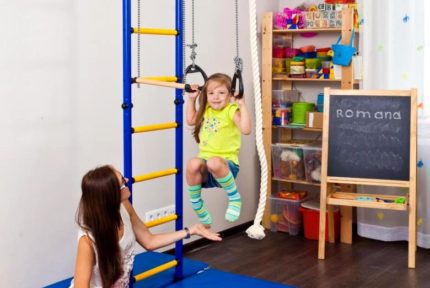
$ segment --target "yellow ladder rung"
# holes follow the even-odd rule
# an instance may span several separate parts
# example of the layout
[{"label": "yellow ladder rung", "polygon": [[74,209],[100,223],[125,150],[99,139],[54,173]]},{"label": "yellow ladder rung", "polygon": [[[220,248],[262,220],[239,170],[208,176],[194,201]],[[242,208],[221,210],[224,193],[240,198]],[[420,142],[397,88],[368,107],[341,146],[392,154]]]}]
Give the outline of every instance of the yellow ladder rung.
[{"label": "yellow ladder rung", "polygon": [[175,168],[171,168],[169,169],[153,172],[146,174],[134,177],[134,182],[140,182],[156,178],[170,175],[175,174],[179,171]]},{"label": "yellow ladder rung", "polygon": [[174,214],[173,214],[155,220],[149,221],[145,223],[145,226],[149,228],[153,227],[166,223],[173,221],[177,219],[178,219],[178,215]]},{"label": "yellow ladder rung", "polygon": [[168,82],[177,82],[178,80],[179,79],[175,76],[150,76],[146,77],[141,77],[144,79],[148,80],[152,80]]},{"label": "yellow ladder rung", "polygon": [[162,35],[170,35],[174,36],[178,35],[178,31],[174,29],[170,29],[154,28],[142,28],[133,27],[133,33],[140,34]]},{"label": "yellow ladder rung", "polygon": [[178,124],[175,122],[167,122],[169,123],[164,123],[148,125],[144,126],[135,127],[132,129],[133,133],[139,133],[153,131],[162,130],[167,129],[174,128],[178,127]]},{"label": "yellow ladder rung", "polygon": [[134,281],[137,282],[150,277],[154,275],[162,272],[178,265],[178,261],[177,260],[173,260],[146,271],[142,273],[135,276],[134,277]]}]

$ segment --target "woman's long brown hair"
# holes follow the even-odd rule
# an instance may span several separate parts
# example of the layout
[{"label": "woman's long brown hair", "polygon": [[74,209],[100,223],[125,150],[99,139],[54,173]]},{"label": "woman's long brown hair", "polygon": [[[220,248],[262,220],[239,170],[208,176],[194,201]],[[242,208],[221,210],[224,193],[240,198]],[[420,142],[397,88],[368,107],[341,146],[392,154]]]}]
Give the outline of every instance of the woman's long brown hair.
[{"label": "woman's long brown hair", "polygon": [[103,286],[104,287],[111,287],[120,277],[123,273],[121,262],[121,253],[119,245],[118,231],[122,223],[120,212],[121,197],[120,188],[120,184],[113,168],[109,166],[103,166],[90,171],[83,177],[81,185],[82,195],[77,215],[77,223],[83,229],[90,232],[94,238],[98,258],[97,259]]},{"label": "woman's long brown hair", "polygon": [[193,133],[193,136],[198,144],[200,141],[199,135],[204,119],[204,113],[206,109],[207,103],[207,88],[210,81],[216,82],[222,85],[226,86],[229,92],[231,91],[231,85],[232,80],[231,79],[228,75],[221,73],[215,73],[209,77],[202,89],[202,92],[199,98],[199,106],[196,117],[196,122]]}]

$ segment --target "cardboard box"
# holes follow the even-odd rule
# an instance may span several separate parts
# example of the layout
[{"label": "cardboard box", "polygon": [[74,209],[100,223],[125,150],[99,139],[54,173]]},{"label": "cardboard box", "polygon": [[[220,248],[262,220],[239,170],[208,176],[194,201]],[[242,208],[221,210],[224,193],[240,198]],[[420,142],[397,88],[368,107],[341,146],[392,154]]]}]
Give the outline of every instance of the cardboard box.
[{"label": "cardboard box", "polygon": [[323,125],[323,113],[321,112],[307,112],[306,115],[306,127],[310,128],[321,129],[322,129]]}]

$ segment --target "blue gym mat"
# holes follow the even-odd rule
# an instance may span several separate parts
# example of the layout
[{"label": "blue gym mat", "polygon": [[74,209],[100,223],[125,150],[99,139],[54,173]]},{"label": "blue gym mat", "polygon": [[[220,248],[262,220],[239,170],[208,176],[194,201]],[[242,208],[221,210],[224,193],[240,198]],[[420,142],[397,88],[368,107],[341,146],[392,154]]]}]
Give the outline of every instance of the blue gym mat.
[{"label": "blue gym mat", "polygon": [[[136,275],[174,259],[174,255],[165,254],[156,252],[145,252],[135,256],[133,275]],[[132,285],[137,288],[144,287],[146,288],[165,287],[169,284],[173,283],[174,279],[174,267],[163,272],[138,282]],[[207,264],[202,262],[191,260],[184,258],[184,277],[190,277],[198,272],[208,268]],[[69,278],[47,286],[44,288],[69,288],[72,278]]]},{"label": "blue gym mat", "polygon": [[[174,255],[165,254],[156,252],[146,252],[138,255],[137,254],[135,258],[133,274],[136,275],[143,272],[167,262],[175,259]],[[148,278],[133,284],[133,288],[157,288],[166,287],[174,282],[174,275],[175,269],[174,267]],[[203,270],[208,268],[208,264],[205,263],[184,258],[184,264],[183,262],[184,272],[184,278],[190,277],[194,275]]]},{"label": "blue gym mat", "polygon": [[[206,263],[201,262],[184,258],[184,278],[178,282],[174,282],[174,274],[175,268],[169,269],[161,273],[144,280],[137,282],[132,286],[136,288],[172,288],[176,287],[189,288],[194,287],[203,288],[233,287],[237,288],[246,287],[282,288],[295,286],[289,286],[241,275],[229,273],[210,268]],[[147,252],[136,255],[134,265],[134,275],[138,274],[174,259],[174,255],[152,252]],[[48,286],[45,288],[65,288],[69,287],[72,278],[69,278]]]},{"label": "blue gym mat", "polygon": [[185,278],[178,282],[173,283],[165,287],[168,288],[216,288],[223,287],[246,288],[277,288],[296,287],[263,280],[242,275],[234,274],[222,271],[215,269],[209,268],[202,272],[195,275],[191,277]]}]

